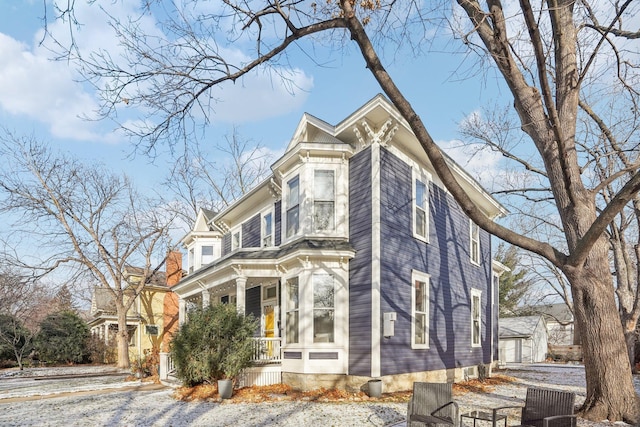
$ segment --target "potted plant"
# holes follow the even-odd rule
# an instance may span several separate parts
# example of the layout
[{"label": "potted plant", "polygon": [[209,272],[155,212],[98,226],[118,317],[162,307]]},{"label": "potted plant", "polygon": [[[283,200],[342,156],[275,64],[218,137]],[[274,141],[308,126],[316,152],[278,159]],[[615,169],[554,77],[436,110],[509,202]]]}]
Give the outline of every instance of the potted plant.
[{"label": "potted plant", "polygon": [[180,328],[173,340],[171,346],[171,352],[176,368],[176,376],[188,386],[192,386],[203,383],[213,383],[219,380],[227,380],[217,384],[222,398],[228,398],[233,389],[233,384],[242,370],[251,365],[253,342],[253,337],[258,325],[254,317],[238,313],[234,305],[219,304],[190,311],[189,318]]},{"label": "potted plant", "polygon": [[257,323],[252,316],[247,316],[237,313],[234,307],[230,307],[225,314],[221,328],[221,335],[218,342],[219,359],[220,363],[219,367],[223,377],[218,382],[218,389],[221,398],[226,399],[231,397],[234,384],[243,370],[251,366],[253,351],[253,339],[254,333],[257,327]]}]

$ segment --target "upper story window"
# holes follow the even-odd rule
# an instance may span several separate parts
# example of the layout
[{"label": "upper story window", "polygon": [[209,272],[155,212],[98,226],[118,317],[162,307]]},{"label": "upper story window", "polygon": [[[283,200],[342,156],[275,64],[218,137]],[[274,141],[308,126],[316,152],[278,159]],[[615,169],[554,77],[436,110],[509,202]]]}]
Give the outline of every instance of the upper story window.
[{"label": "upper story window", "polygon": [[429,344],[429,275],[415,271],[412,274],[412,322],[411,326],[412,330],[412,348],[416,349],[423,348],[428,348]]},{"label": "upper story window", "polygon": [[335,230],[335,181],[334,176],[335,174],[333,170],[314,170],[314,226],[316,231]]},{"label": "upper story window", "polygon": [[286,297],[285,306],[286,314],[285,327],[286,325],[285,334],[286,344],[294,344],[299,342],[299,293],[298,278],[294,277],[286,280]]},{"label": "upper story window", "polygon": [[481,291],[476,289],[471,289],[471,342],[472,346],[476,347],[481,345]]},{"label": "upper story window", "polygon": [[273,215],[270,211],[269,213],[262,215],[262,247],[269,247],[273,246],[274,241],[273,236]]},{"label": "upper story window", "polygon": [[194,248],[190,248],[188,252],[188,269],[189,273],[192,273],[194,270],[195,257],[194,256]]},{"label": "upper story window", "polygon": [[480,227],[471,220],[470,221],[470,258],[472,263],[479,265],[480,263]]},{"label": "upper story window", "polygon": [[286,237],[288,238],[297,234],[299,229],[299,210],[300,206],[299,185],[299,178],[297,175],[287,183],[288,190],[287,194],[288,196],[286,209]]},{"label": "upper story window", "polygon": [[428,178],[414,171],[413,178],[414,178],[413,185],[413,236],[421,240],[428,241],[428,220]]},{"label": "upper story window", "polygon": [[232,232],[231,246],[231,251],[241,248],[241,232],[242,231],[238,230],[234,232]]},{"label": "upper story window", "polygon": [[201,247],[201,265],[205,265],[209,264],[214,261],[213,246],[209,245],[206,245]]},{"label": "upper story window", "polygon": [[335,339],[334,335],[335,303],[334,296],[335,292],[334,285],[334,279],[332,275],[324,274],[313,274],[313,342],[316,343],[326,342],[333,343]]}]

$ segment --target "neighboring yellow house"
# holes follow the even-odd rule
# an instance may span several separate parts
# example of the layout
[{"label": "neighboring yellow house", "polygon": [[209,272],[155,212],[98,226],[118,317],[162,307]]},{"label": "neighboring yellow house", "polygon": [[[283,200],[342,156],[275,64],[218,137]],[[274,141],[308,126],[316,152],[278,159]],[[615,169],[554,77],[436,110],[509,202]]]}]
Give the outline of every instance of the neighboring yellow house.
[{"label": "neighboring yellow house", "polygon": [[[165,295],[170,291],[167,285],[165,272],[157,272],[135,300],[127,314],[127,327],[129,331],[129,353],[131,361],[145,356],[145,350],[159,349],[166,329],[170,329],[171,325],[164,325],[167,320],[164,315]],[[96,287],[92,296],[90,328],[93,335],[102,338],[107,347],[116,347],[115,336],[118,330],[118,325],[114,297],[110,289],[102,287]],[[141,277],[142,269],[129,267],[125,271],[125,278],[131,286],[137,285]]]}]

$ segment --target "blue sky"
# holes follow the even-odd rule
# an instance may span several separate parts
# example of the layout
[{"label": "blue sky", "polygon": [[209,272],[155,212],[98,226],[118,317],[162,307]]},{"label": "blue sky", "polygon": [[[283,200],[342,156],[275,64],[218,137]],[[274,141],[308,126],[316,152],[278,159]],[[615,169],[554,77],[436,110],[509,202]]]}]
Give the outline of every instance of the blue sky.
[{"label": "blue sky", "polygon": [[[44,10],[42,1],[0,0],[0,95],[0,125],[20,134],[33,134],[53,147],[72,153],[82,158],[102,161],[115,171],[126,172],[142,187],[162,181],[170,157],[160,157],[153,166],[144,158],[138,157],[133,161],[125,158],[132,148],[129,141],[114,131],[114,124],[106,121],[91,122],[79,119],[78,114],[89,114],[97,105],[96,94],[89,88],[76,82],[77,75],[68,63],[50,61],[52,54],[41,46]],[[220,87],[219,95],[224,101],[218,105],[214,121],[207,132],[209,141],[216,141],[231,133],[233,126],[237,126],[241,136],[258,142],[275,152],[280,152],[287,144],[302,114],[307,112],[332,124],[336,123],[381,91],[365,66],[353,44],[344,52],[322,57],[323,67],[308,59],[299,49],[292,52],[292,64],[301,87],[293,95],[281,87],[279,81],[263,76],[252,76],[240,84]],[[501,93],[481,78],[463,79],[452,77],[461,64],[462,57],[447,53],[435,53],[419,58],[407,54],[386,64],[391,75],[420,114],[433,137],[445,147],[457,146],[457,123],[484,105],[491,104]],[[117,51],[115,41],[97,8],[86,9],[84,0],[77,0],[76,6],[85,22],[80,40],[87,45],[86,49],[96,46]],[[467,164],[462,149],[448,151],[477,178],[499,162],[497,155],[486,154]],[[125,14],[135,1],[101,3],[115,14]],[[53,31],[65,31],[60,23],[49,23]]]}]

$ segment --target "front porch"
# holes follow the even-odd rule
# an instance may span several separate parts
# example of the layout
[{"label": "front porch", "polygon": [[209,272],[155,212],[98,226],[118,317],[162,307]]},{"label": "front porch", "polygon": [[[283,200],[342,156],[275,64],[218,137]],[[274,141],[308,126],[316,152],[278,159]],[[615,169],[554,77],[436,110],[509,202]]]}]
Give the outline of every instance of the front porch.
[{"label": "front porch", "polygon": [[[252,362],[253,366],[245,370],[238,379],[239,386],[243,387],[255,385],[265,385],[280,384],[282,381],[282,371],[281,338],[255,337],[253,340],[253,353]],[[160,380],[164,381],[176,379],[175,374],[176,368],[169,353],[163,353],[160,353],[160,367],[159,372]]]}]

